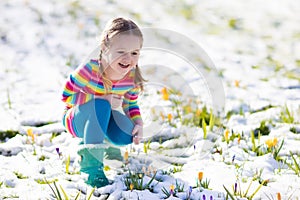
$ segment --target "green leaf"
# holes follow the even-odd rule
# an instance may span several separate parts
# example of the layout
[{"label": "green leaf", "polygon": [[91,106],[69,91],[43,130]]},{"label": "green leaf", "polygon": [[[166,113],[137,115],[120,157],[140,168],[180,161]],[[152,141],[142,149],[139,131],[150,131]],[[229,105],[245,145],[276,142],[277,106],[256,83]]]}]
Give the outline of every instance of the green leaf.
[{"label": "green leaf", "polygon": [[54,185],[56,189],[58,197],[59,200],[62,200],[60,192],[56,184],[56,182],[54,182]]},{"label": "green leaf", "polygon": [[79,191],[76,196],[75,199],[76,200],[78,200],[80,196],[81,192]]},{"label": "green leaf", "polygon": [[90,200],[95,190],[95,188],[93,188],[88,197],[87,200]]},{"label": "green leaf", "polygon": [[227,194],[228,196],[229,194],[229,196],[232,200],[236,200],[235,199],[233,196],[225,186],[223,185],[224,188]]},{"label": "green leaf", "polygon": [[205,118],[202,119],[202,124],[203,134],[204,132],[203,138],[206,139],[207,137],[207,129],[206,125],[207,127],[205,120]]},{"label": "green leaf", "polygon": [[64,196],[64,200],[69,200],[69,198],[62,186],[60,184],[60,188]]}]

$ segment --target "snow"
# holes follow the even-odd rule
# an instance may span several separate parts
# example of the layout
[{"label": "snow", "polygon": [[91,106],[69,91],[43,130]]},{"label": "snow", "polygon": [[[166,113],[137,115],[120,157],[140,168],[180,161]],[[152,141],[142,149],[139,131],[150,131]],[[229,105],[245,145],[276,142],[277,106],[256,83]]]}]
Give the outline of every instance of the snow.
[{"label": "snow", "polygon": [[[282,199],[300,199],[300,179],[284,161],[292,164],[291,151],[299,164],[300,118],[300,73],[299,69],[300,51],[299,29],[300,19],[300,2],[290,0],[282,1],[263,1],[253,0],[240,2],[236,0],[174,1],[162,4],[147,0],[140,3],[133,1],[95,1],[49,0],[41,2],[36,0],[2,0],[0,4],[0,52],[0,136],[12,134],[17,135],[4,138],[0,144],[0,199],[55,199],[50,187],[55,187],[53,181],[65,190],[70,199],[74,199],[80,190],[80,199],[85,199],[93,189],[84,183],[87,175],[79,173],[77,149],[81,140],[66,133],[61,121],[64,105],[60,100],[62,86],[68,74],[82,62],[92,56],[98,56],[95,50],[101,32],[107,20],[117,16],[129,17],[135,21],[148,33],[154,30],[164,34],[164,37],[145,40],[145,50],[141,51],[140,66],[148,82],[144,93],[140,98],[141,109],[145,123],[144,144],[122,146],[122,154],[129,152],[129,162],[105,159],[104,164],[108,168],[105,172],[110,181],[110,185],[95,189],[91,199],[192,199],[225,199],[226,193],[223,186],[231,191],[234,184],[239,181],[241,191],[245,192],[252,179],[254,179],[249,191],[250,196],[259,185],[259,180],[269,181],[255,194],[254,199],[275,199],[279,192]],[[213,108],[222,118],[222,126],[216,126],[208,132],[205,140],[203,128],[182,124],[178,118],[167,122],[167,114],[176,115],[171,101],[164,101],[159,93],[162,87],[180,90],[183,96],[169,95],[183,102],[189,101],[191,93],[195,101]],[[147,184],[157,170],[155,178],[148,189],[140,190],[136,188],[129,189],[123,184],[129,170],[136,172],[145,171],[142,183]],[[263,120],[271,133],[256,138],[256,146],[261,146],[262,156],[252,151],[251,132],[260,126]],[[278,155],[283,161],[274,158],[272,151],[268,152],[265,140],[278,138],[277,149],[282,141],[285,141]],[[204,180],[210,180],[209,189],[196,187],[198,174],[201,170],[204,174]],[[184,190],[168,197],[163,192],[163,187],[168,191],[177,181]],[[235,134],[240,134],[240,138],[236,137],[226,142],[224,135],[225,129],[229,130],[229,137]],[[282,119],[287,116],[287,108],[294,120],[290,123]],[[66,165],[69,156],[70,164],[67,174]],[[193,115],[190,113],[182,118],[188,119]],[[28,130],[32,130],[33,136],[28,135]],[[145,146],[149,140],[149,145],[145,153]],[[190,186],[194,187],[189,194]],[[44,181],[50,181],[50,186]],[[161,114],[166,117],[163,121]]]}]

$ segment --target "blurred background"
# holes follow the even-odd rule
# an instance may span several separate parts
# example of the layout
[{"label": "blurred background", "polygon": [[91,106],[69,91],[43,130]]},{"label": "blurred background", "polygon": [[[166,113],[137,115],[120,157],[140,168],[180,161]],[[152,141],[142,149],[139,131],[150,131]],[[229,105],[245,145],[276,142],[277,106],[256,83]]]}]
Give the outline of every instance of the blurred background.
[{"label": "blurred background", "polygon": [[110,19],[119,16],[131,18],[142,28],[164,28],[182,34],[201,46],[214,63],[223,82],[226,98],[226,110],[240,109],[249,110],[268,104],[283,104],[288,103],[297,108],[297,100],[299,100],[300,62],[300,5],[299,1],[285,0],[273,1],[269,0],[262,2],[258,0],[243,1],[233,0],[228,1],[214,0],[197,1],[193,0],[177,0],[160,3],[149,0],[138,2],[132,0],[124,1],[66,0],[62,1],[54,0],[41,1],[35,0],[2,0],[0,4],[1,17],[0,22],[1,51],[0,58],[0,77],[1,81],[0,90],[0,130],[17,130],[20,125],[41,125],[60,120],[62,107],[59,97],[62,85],[68,73],[86,59],[97,46],[99,36],[106,22]]}]

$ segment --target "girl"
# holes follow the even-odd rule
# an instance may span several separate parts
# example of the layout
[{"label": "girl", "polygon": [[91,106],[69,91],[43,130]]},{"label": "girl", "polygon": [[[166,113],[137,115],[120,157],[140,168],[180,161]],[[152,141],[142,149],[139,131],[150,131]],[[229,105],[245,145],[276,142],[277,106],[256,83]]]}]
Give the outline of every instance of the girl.
[{"label": "girl", "polygon": [[[108,181],[103,171],[103,158],[104,152],[108,153],[109,149],[104,149],[104,139],[113,144],[118,146],[133,143],[138,144],[143,135],[143,123],[137,101],[139,92],[143,90],[143,84],[144,80],[138,66],[138,60],[143,41],[143,37],[141,32],[137,25],[132,21],[124,18],[117,18],[110,21],[106,26],[101,37],[99,58],[88,62],[84,65],[77,68],[69,77],[65,84],[62,96],[62,100],[66,105],[66,111],[63,118],[63,123],[65,127],[73,136],[83,138],[83,146],[79,148],[78,153],[81,157],[80,165],[81,169],[80,171],[88,174],[88,178],[87,183],[94,187],[101,187],[107,185]],[[110,148],[110,151],[115,150]]]}]

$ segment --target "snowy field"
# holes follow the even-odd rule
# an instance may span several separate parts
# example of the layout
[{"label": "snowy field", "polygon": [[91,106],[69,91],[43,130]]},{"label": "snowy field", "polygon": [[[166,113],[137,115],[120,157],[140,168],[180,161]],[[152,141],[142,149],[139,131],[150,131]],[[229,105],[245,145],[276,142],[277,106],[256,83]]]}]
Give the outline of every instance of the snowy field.
[{"label": "snowy field", "polygon": [[[265,1],[252,0],[246,1],[229,0],[225,1],[218,0],[192,1],[174,0],[159,4],[152,0],[138,1],[54,0],[0,0],[0,81],[0,199],[55,199],[59,192],[62,199],[201,199],[268,199],[273,200],[300,199],[300,28],[300,2],[291,0]],[[108,20],[118,16],[128,17],[137,22],[143,30],[157,30],[169,34],[158,41],[146,39],[146,47],[141,56],[139,63],[148,82],[140,103],[145,123],[145,138],[141,144],[122,147],[123,161],[105,159],[105,172],[110,181],[110,186],[94,189],[84,183],[86,176],[79,173],[77,149],[80,141],[64,131],[61,120],[64,104],[60,101],[63,84],[68,74],[87,58],[98,56],[93,51],[97,46],[100,33]],[[182,41],[177,41],[172,36],[182,36]],[[199,46],[203,51],[197,51]]]}]

